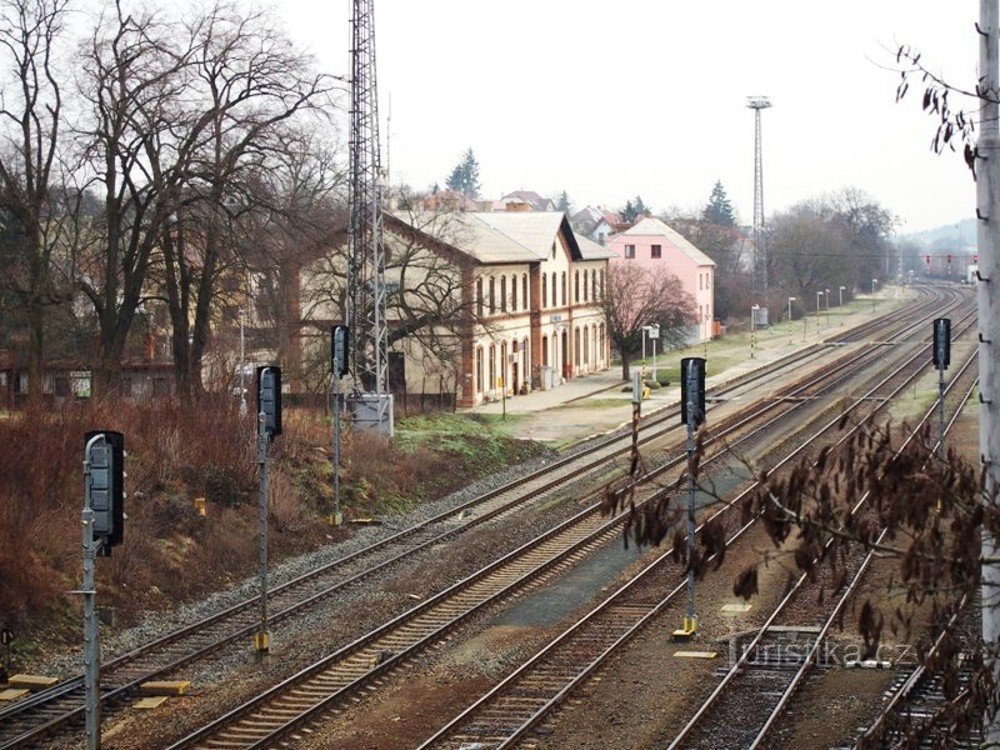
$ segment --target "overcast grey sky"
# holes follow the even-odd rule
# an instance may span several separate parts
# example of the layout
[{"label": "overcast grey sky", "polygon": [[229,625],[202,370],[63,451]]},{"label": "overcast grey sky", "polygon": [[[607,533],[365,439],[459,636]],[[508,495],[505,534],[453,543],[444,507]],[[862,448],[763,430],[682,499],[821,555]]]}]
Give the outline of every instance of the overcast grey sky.
[{"label": "overcast grey sky", "polygon": [[[565,188],[577,209],[588,203],[617,207],[638,193],[653,209],[703,207],[716,179],[721,179],[744,222],[751,222],[753,197],[753,114],[746,107],[747,95],[769,95],[774,106],[763,114],[765,206],[768,213],[848,185],[864,189],[903,219],[902,233],[955,222],[974,213],[974,185],[960,157],[929,152],[935,122],[920,111],[918,86],[901,105],[893,103],[898,75],[890,70],[899,42],[922,49],[925,63],[963,84],[974,87],[977,68],[976,3],[971,0],[718,0],[711,2],[664,0],[506,0],[498,3],[473,0],[376,0],[378,74],[383,119],[391,96],[391,178],[419,188],[443,182],[466,148],[473,147],[480,164],[483,195],[491,198],[522,187],[553,196]],[[275,0],[290,34],[313,51],[322,69],[341,75],[348,70],[350,0]]]}]

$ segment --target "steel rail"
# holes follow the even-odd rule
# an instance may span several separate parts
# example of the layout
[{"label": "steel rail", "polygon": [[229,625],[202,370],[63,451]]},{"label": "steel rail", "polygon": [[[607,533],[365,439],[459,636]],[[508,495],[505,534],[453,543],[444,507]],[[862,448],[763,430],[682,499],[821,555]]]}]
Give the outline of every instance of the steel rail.
[{"label": "steel rail", "polygon": [[[728,686],[740,672],[749,656],[764,637],[768,630],[808,577],[804,572],[775,608],[745,649],[743,653],[718,685],[702,704],[698,710],[676,736],[669,746],[667,750],[677,750],[682,742],[705,717]],[[923,416],[900,447],[899,452],[916,436],[918,429],[936,412],[933,405]],[[855,514],[867,500],[870,493],[866,492],[852,509],[851,514]],[[968,359],[963,370],[976,358],[977,354],[975,351]],[[818,647],[819,638],[813,646]],[[831,539],[827,541],[827,546],[832,543]]]},{"label": "steel rail", "polygon": [[[595,617],[617,602],[618,597],[626,593],[662,561],[671,555],[671,550],[659,558],[590,613],[572,626],[508,677],[421,745],[420,750],[429,748],[478,711],[565,642]],[[612,652],[627,640],[663,608],[679,591],[683,591],[685,584],[681,583],[664,599],[602,652],[599,656],[497,747],[506,748],[512,745],[552,710]],[[769,472],[775,471],[840,421],[843,415],[838,415],[796,449]],[[842,412],[846,414],[870,398],[871,394],[895,376],[909,364],[911,358],[867,393],[859,398]],[[758,486],[754,484],[713,514],[706,522],[711,521],[737,504]],[[755,523],[754,518],[726,542],[727,547]],[[851,427],[850,434],[861,427],[863,421]],[[905,383],[894,391],[899,391],[909,383]],[[913,378],[919,373],[915,373],[908,377]]]}]

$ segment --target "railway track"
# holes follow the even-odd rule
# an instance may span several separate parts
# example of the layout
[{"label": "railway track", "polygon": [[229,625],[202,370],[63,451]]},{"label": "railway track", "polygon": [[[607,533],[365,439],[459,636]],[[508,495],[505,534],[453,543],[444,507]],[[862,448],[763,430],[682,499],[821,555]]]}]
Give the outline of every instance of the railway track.
[{"label": "railway track", "polygon": [[[532,499],[570,479],[592,470],[629,449],[622,434],[597,442],[578,454],[561,459],[527,477],[517,491],[504,489],[489,493],[400,532],[274,589],[271,606],[276,621],[288,618],[322,601],[341,589],[476,526],[514,512]],[[104,665],[104,702],[111,705],[131,695],[143,681],[166,675],[247,636],[255,630],[257,598],[251,598],[215,615],[151,643]],[[82,680],[76,677],[0,712],[0,749],[27,746],[79,717],[82,712]],[[824,349],[852,340],[863,340],[877,329],[875,322],[851,330],[833,343],[816,345],[798,353],[794,359],[754,372],[712,392],[720,400],[782,369],[800,364]],[[645,443],[679,431],[674,427],[664,427],[673,415],[659,415],[642,423]],[[881,323],[905,332],[905,316],[926,303],[922,301],[886,317]],[[455,521],[475,509],[475,515],[463,524]],[[552,478],[553,473],[563,471],[562,475]]]},{"label": "railway track", "polygon": [[965,598],[937,636],[920,663],[898,671],[886,695],[886,701],[870,725],[849,745],[833,750],[849,750],[861,747],[900,747],[906,740],[917,738],[918,747],[940,747],[942,740],[947,739],[958,749],[980,747],[984,739],[978,730],[959,735],[948,715],[953,705],[952,695],[965,693],[974,676],[966,660],[959,668],[957,685],[946,691],[941,676],[927,669],[924,665],[936,657],[950,634],[970,642],[977,642],[981,633],[981,597],[979,591],[971,600]]},{"label": "railway track", "polygon": [[[514,487],[501,487],[454,507],[273,588],[268,596],[272,624],[294,617],[338,593],[454,537],[519,510],[533,500],[596,469],[631,449],[628,432],[620,430],[521,478]],[[113,706],[133,696],[143,682],[163,678],[230,645],[248,639],[258,628],[259,597],[251,597],[102,664],[102,705]],[[77,675],[0,710],[0,750],[27,747],[83,716],[83,675]],[[714,398],[725,399],[728,394],[739,394],[754,383],[788,367],[799,366],[823,351],[822,344],[798,352],[792,357],[736,379],[712,391]],[[678,433],[667,414],[657,414],[640,422],[640,445]],[[869,321],[858,335],[872,329]],[[898,312],[889,317],[895,321]]]},{"label": "railway track", "polygon": [[[795,669],[788,669],[786,664],[765,659],[753,662],[753,654],[784,652],[782,635],[773,630],[782,618],[789,620],[788,625],[794,627],[797,614],[786,614],[810,577],[802,574],[716,688],[671,743],[668,749],[734,747],[753,749],[762,747],[805,676],[816,664],[819,650],[827,634],[837,621],[875,557],[874,549],[864,554],[856,554],[848,566],[850,582],[830,605],[820,626],[798,651],[798,662]],[[949,391],[958,387],[960,382],[965,381],[966,390],[948,425],[949,430],[964,404],[971,396],[977,380],[971,366],[978,357],[974,352],[965,362],[949,386]],[[867,492],[854,507],[853,512],[863,512],[868,499]],[[921,419],[918,427],[937,414],[936,403]],[[878,545],[888,532],[887,528],[882,530],[874,544]],[[748,703],[752,698],[752,710],[747,710]],[[915,431],[907,440],[914,439]]]},{"label": "railway track", "polygon": [[[683,598],[686,584],[671,581],[672,589],[662,600],[650,593],[669,588],[662,580],[672,558],[672,550],[660,556],[637,576],[573,625],[541,651],[420,746],[420,750],[456,750],[470,747],[498,749],[533,744],[532,732],[545,723],[601,665],[607,657],[619,649],[674,602]],[[789,665],[772,661],[773,672],[758,671],[753,678],[756,694],[775,690],[775,686],[788,680],[783,674]],[[897,392],[905,386],[894,373],[847,408],[845,412],[870,401],[878,389],[890,387]],[[810,443],[832,429],[842,416],[837,415],[791,454],[781,461],[779,466],[791,460]],[[741,502],[754,488],[750,487],[707,520],[713,520]],[[726,541],[727,547],[731,546],[753,525],[752,521],[735,529]],[[740,742],[717,738],[710,747],[744,747]],[[727,716],[726,725],[734,724]],[[879,400],[880,408],[887,400]]]},{"label": "railway track", "polygon": [[[616,536],[620,528],[617,518],[602,524],[593,514],[596,506],[578,515],[577,529],[596,523],[589,536],[575,539],[573,548],[555,552],[555,548],[547,549],[540,564],[520,562],[509,569],[522,576],[512,583],[510,573],[488,567],[488,582],[476,576],[473,582],[483,585],[470,594],[455,586],[426,604],[443,607],[439,613],[429,613],[424,607],[416,608],[406,620],[399,618],[369,635],[319,662],[171,746],[172,750],[184,747],[268,747],[283,741],[294,743],[300,731],[322,713],[336,708],[343,700],[386,674],[420,649],[440,641],[452,629],[485,606],[500,600],[515,590],[520,590],[569,556],[572,562]],[[532,551],[524,559],[539,560]],[[542,539],[547,544],[553,539],[545,534]],[[508,556],[502,563],[515,562]]]}]

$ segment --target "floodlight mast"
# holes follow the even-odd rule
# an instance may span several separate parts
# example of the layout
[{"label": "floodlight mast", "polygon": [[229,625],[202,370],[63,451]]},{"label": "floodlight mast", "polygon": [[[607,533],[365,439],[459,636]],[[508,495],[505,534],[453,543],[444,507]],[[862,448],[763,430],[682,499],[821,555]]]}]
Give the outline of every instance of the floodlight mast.
[{"label": "floodlight mast", "polygon": [[756,291],[766,293],[768,287],[767,270],[767,259],[763,193],[762,156],[761,111],[772,106],[768,96],[749,96],[747,106],[755,111],[754,197],[753,234],[756,257],[754,278]]},{"label": "floodlight mast", "polygon": [[382,202],[383,179],[380,150],[373,0],[353,0],[351,63],[351,103],[349,209],[348,306],[347,316],[352,345],[350,349],[352,374],[356,391],[360,391],[355,405],[364,404],[367,417],[358,420],[392,433],[392,405],[387,383],[388,341],[386,322],[386,297]]}]

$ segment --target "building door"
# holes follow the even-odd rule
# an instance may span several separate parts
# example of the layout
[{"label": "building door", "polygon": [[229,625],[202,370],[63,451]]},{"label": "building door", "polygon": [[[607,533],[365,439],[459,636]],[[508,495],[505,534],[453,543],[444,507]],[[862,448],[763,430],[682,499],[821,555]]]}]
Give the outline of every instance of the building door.
[{"label": "building door", "polygon": [[561,350],[562,376],[567,379],[569,379],[571,375],[571,370],[568,353],[568,332],[563,329],[561,336]]}]

